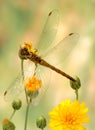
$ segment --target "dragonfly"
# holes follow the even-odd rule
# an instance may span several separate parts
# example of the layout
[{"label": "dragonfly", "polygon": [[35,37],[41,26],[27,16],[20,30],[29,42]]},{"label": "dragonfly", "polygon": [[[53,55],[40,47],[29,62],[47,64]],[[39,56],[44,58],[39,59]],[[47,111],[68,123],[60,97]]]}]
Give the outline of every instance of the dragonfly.
[{"label": "dragonfly", "polygon": [[[40,67],[44,67],[54,71],[70,80],[75,81],[73,82],[77,81],[71,76],[60,69],[56,67],[52,61],[54,61],[54,57],[55,59],[57,54],[59,57],[63,57],[62,63],[65,58],[66,57],[68,56],[75,46],[79,37],[80,36],[76,33],[71,33],[69,34],[59,42],[58,43],[54,45],[54,38],[56,37],[58,29],[59,21],[59,12],[56,10],[54,10],[49,13],[44,26],[43,29],[40,39],[37,45],[38,45],[38,49],[30,49],[30,50],[25,46],[21,46],[19,50],[19,57],[25,61],[29,61],[31,63],[28,63],[28,64],[25,71],[25,75],[28,75],[28,77],[36,72],[36,75]],[[21,93],[22,89],[24,88],[23,85],[22,80],[22,76],[23,75],[19,74],[16,79],[7,89],[4,93],[4,97],[7,99],[13,95],[14,96],[16,96],[17,93]],[[35,98],[34,101],[35,103],[37,99],[38,100],[39,100],[42,94],[46,89],[46,85],[45,88],[43,86],[42,88],[39,93],[36,100]],[[46,60],[50,58],[50,62]],[[40,51],[40,55],[39,53]],[[30,70],[31,68],[31,72]],[[45,78],[45,75],[44,76]]]}]

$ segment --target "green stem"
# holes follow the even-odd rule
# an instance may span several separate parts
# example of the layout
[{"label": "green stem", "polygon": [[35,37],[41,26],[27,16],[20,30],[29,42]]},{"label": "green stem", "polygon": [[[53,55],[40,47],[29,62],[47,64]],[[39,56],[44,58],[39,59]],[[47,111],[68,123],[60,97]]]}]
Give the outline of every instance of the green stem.
[{"label": "green stem", "polygon": [[[25,90],[26,99],[27,105],[26,110],[25,121],[24,130],[28,129],[27,128],[28,116],[29,109],[30,103],[29,101],[28,103],[28,97],[26,89]],[[25,78],[24,75],[24,67],[23,63],[24,65],[24,60],[22,58],[21,62],[21,66],[22,78],[23,82]]]},{"label": "green stem", "polygon": [[16,111],[15,109],[9,119],[11,120],[13,117]]},{"label": "green stem", "polygon": [[[24,65],[24,60],[22,58],[21,62],[21,66],[22,78],[23,82],[25,78],[24,77],[24,68],[23,63]],[[25,88],[24,91],[25,89],[26,101],[28,105],[28,98],[27,93]]]},{"label": "green stem", "polygon": [[76,96],[76,100],[78,100],[78,89],[76,89],[75,92]]},{"label": "green stem", "polygon": [[25,123],[24,130],[28,129],[27,128],[28,116],[29,109],[30,103],[30,101],[27,105],[25,118]]}]

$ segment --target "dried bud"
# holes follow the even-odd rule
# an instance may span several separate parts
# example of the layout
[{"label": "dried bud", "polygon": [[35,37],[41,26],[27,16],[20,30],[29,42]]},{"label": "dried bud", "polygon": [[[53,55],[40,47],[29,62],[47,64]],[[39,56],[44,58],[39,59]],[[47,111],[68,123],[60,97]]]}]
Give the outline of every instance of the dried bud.
[{"label": "dried bud", "polygon": [[22,103],[20,99],[17,99],[12,102],[12,106],[14,110],[19,110],[21,108],[22,104]]},{"label": "dried bud", "polygon": [[79,77],[76,76],[75,80],[77,80],[75,82],[70,80],[70,84],[71,88],[75,90],[80,88],[81,87],[81,83]]},{"label": "dried bud", "polygon": [[39,116],[41,117],[37,118],[36,123],[37,127],[41,129],[44,129],[46,126],[46,120],[44,116]]},{"label": "dried bud", "polygon": [[4,119],[2,123],[3,127],[3,130],[15,130],[15,125],[7,119]]}]

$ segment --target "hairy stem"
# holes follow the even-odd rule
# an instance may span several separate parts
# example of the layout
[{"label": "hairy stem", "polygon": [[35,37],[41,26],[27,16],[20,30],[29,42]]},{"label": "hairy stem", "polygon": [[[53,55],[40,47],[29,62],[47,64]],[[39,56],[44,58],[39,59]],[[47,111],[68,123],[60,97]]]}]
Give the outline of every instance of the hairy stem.
[{"label": "hairy stem", "polygon": [[76,89],[75,92],[76,96],[76,100],[78,100],[78,89]]},{"label": "hairy stem", "polygon": [[[23,82],[25,78],[24,77],[24,67],[23,63],[24,65],[24,60],[21,60],[21,66],[22,78]],[[24,91],[25,89],[26,101],[28,105],[28,98],[27,93],[25,88]]]},{"label": "hairy stem", "polygon": [[30,101],[27,105],[25,118],[25,123],[24,130],[28,129],[27,128],[28,116],[29,111]]},{"label": "hairy stem", "polygon": [[16,111],[15,109],[9,119],[11,120],[13,117]]}]

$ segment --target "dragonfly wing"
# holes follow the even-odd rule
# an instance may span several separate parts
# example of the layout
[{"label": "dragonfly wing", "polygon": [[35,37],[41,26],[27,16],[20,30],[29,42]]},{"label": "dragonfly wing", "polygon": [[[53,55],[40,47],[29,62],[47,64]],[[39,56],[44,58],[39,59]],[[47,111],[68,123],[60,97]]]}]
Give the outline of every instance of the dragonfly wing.
[{"label": "dragonfly wing", "polygon": [[25,80],[30,77],[32,77],[35,71],[35,67],[36,67],[34,63],[32,61],[28,60],[27,59],[24,63],[24,78]]},{"label": "dragonfly wing", "polygon": [[62,40],[54,47],[48,51],[45,55],[44,59],[48,61],[49,63],[53,65],[56,65],[61,64],[59,62],[63,63],[66,58],[67,58],[70,53],[74,48],[76,45],[79,38],[79,34],[75,33],[69,33],[71,34],[67,35],[68,36],[62,39],[64,40]]},{"label": "dragonfly wing", "polygon": [[43,55],[45,51],[51,46],[52,46],[52,44],[54,40],[54,39],[56,36],[58,28],[59,22],[59,15],[58,10],[55,10],[51,11],[48,15],[47,20],[46,18],[46,22],[44,26],[43,30],[41,34],[40,39],[37,45],[39,47],[36,47],[40,50],[39,51],[41,55],[43,52]]},{"label": "dragonfly wing", "polygon": [[17,77],[12,83],[6,90],[4,93],[4,99],[7,101],[11,101],[17,97],[23,90],[24,86],[23,88],[22,79],[22,77],[20,73]]},{"label": "dragonfly wing", "polygon": [[[13,82],[6,90],[4,93],[4,97],[6,101],[11,101],[19,96],[20,96],[20,94],[24,91],[24,87],[23,83],[24,83],[22,76],[22,75],[20,72]],[[32,65],[31,61],[25,61],[23,65],[24,66],[23,70],[24,68],[24,78],[25,80],[33,75],[34,73],[35,68],[35,64],[33,63]]]},{"label": "dragonfly wing", "polygon": [[33,106],[34,105],[38,105],[42,97],[43,97],[49,86],[50,80],[50,73],[51,71],[47,68],[44,67],[40,65],[38,65],[36,71],[36,77],[41,80],[42,84],[41,88],[39,89],[37,97],[33,98],[32,101]]}]

